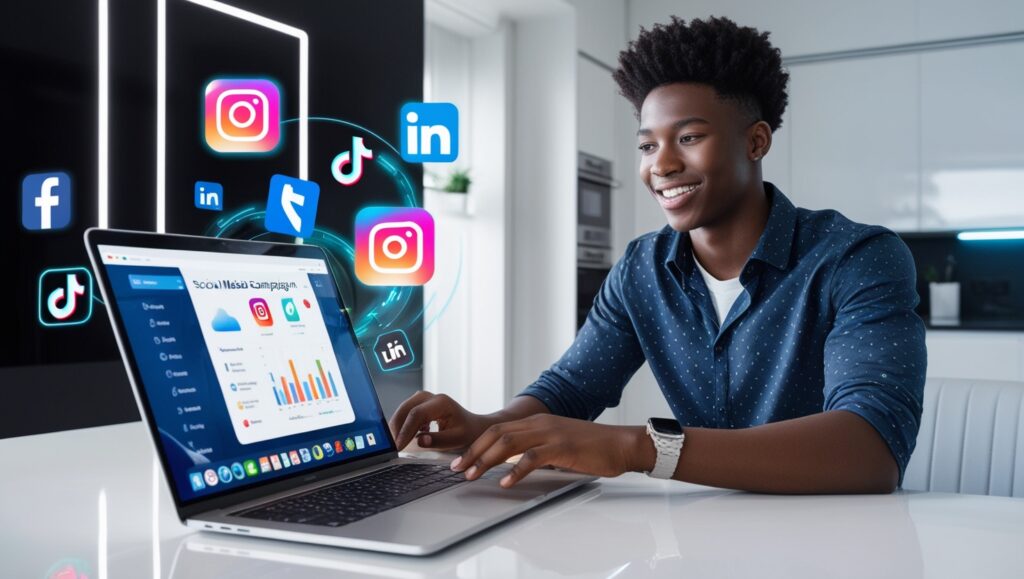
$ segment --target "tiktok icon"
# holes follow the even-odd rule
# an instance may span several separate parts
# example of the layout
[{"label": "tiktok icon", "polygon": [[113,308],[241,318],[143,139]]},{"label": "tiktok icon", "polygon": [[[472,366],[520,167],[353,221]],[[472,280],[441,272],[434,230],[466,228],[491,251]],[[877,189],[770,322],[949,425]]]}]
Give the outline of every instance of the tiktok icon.
[{"label": "tiktok icon", "polygon": [[331,164],[331,169],[334,179],[344,186],[353,186],[362,178],[364,161],[373,158],[373,151],[366,147],[361,137],[353,137],[352,150],[342,152],[335,157]]},{"label": "tiktok icon", "polygon": [[91,273],[88,269],[80,267],[48,269],[40,275],[38,285],[38,317],[40,324],[47,327],[80,325],[86,323],[91,318],[93,297],[92,290],[93,283]]},{"label": "tiktok icon", "polygon": [[396,330],[378,336],[374,348],[375,355],[382,371],[391,371],[406,367],[414,362],[414,355],[407,334],[402,330]]}]

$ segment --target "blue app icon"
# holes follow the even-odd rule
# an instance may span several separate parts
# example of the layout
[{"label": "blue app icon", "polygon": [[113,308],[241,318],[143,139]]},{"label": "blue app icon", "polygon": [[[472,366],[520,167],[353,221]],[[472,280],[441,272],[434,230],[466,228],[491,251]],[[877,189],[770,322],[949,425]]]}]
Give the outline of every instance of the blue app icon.
[{"label": "blue app icon", "polygon": [[211,324],[212,327],[215,332],[221,332],[240,331],[241,329],[240,324],[237,319],[231,316],[222,308],[218,308]]},{"label": "blue app icon", "polygon": [[202,473],[195,472],[190,474],[191,487],[193,491],[198,491],[204,489],[206,486],[205,482],[204,482]]},{"label": "blue app icon", "polygon": [[402,107],[400,115],[401,140],[401,155],[404,160],[411,163],[434,162],[452,162],[458,158],[458,135],[459,131],[458,110],[453,103],[408,103]]},{"label": "blue app icon", "polygon": [[331,445],[330,443],[324,443],[323,442],[322,447],[327,457],[331,457],[335,454],[335,450],[334,449]]},{"label": "blue app icon", "polygon": [[282,175],[273,175],[270,182],[270,188],[266,210],[265,226],[268,231],[304,238],[310,236],[314,229],[319,193],[319,187],[316,183]]},{"label": "blue app icon", "polygon": [[223,210],[223,187],[220,183],[200,181],[196,181],[194,191],[195,207],[201,209],[219,211]]},{"label": "blue app icon", "polygon": [[235,479],[241,480],[241,479],[245,478],[245,471],[243,466],[240,462],[236,462],[231,465],[231,471]]},{"label": "blue app icon", "polygon": [[221,482],[228,483],[232,481],[233,477],[231,470],[228,466],[220,466],[217,470],[218,476]]},{"label": "blue app icon", "polygon": [[61,172],[29,174],[22,180],[21,213],[22,225],[29,230],[41,231],[48,230],[60,230],[69,226],[71,220],[73,199],[71,179],[67,173]]}]

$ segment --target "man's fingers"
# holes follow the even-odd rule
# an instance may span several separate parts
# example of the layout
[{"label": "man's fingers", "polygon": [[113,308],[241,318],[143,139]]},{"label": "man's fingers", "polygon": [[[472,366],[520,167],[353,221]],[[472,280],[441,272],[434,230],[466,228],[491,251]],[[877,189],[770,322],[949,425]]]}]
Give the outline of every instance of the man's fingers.
[{"label": "man's fingers", "polygon": [[404,423],[409,412],[415,407],[424,401],[432,397],[431,393],[424,391],[419,391],[404,401],[394,413],[389,422],[389,427],[393,437],[397,439],[400,430]]},{"label": "man's fingers", "polygon": [[539,468],[549,465],[555,453],[555,447],[551,445],[544,445],[531,448],[525,451],[520,459],[512,468],[507,475],[501,479],[500,484],[503,488],[508,488],[520,481],[531,472]]},{"label": "man's fingers", "polygon": [[468,479],[472,480],[479,477],[490,468],[517,454],[521,453],[533,446],[541,443],[545,434],[532,428],[532,424],[526,421],[521,420],[508,423],[495,425],[487,429],[483,435],[476,440],[462,457],[457,466],[456,470],[464,470]]},{"label": "man's fingers", "polygon": [[409,410],[404,422],[400,425],[396,440],[396,444],[399,450],[403,448],[423,429],[428,428],[431,421],[440,419],[448,414],[451,409],[447,407],[450,402],[449,398],[441,396],[433,396]]},{"label": "man's fingers", "polygon": [[466,431],[464,427],[459,426],[453,428],[442,430],[435,432],[419,432],[417,435],[418,442],[421,447],[440,450],[445,450],[462,447],[466,446]]}]

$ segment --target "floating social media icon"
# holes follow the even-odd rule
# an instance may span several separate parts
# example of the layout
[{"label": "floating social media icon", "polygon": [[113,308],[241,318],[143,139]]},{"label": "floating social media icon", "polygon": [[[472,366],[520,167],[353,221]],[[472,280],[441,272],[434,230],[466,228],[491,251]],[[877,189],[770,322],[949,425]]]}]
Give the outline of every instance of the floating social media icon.
[{"label": "floating social media icon", "polygon": [[213,182],[197,181],[194,188],[194,197],[195,207],[200,209],[220,211],[223,209],[223,188],[221,184]]},{"label": "floating social media icon", "polygon": [[391,371],[408,366],[414,362],[414,355],[407,334],[402,330],[395,330],[378,336],[374,348],[374,352],[379,365],[383,371]]},{"label": "floating social media icon", "polygon": [[431,279],[434,271],[434,222],[429,212],[421,208],[399,207],[367,207],[358,212],[356,219],[356,246],[355,269],[357,277],[365,285],[407,286],[422,285]]},{"label": "floating social media icon", "polygon": [[458,158],[458,135],[459,129],[458,110],[453,103],[408,103],[402,107],[400,114],[401,140],[401,155],[404,160],[411,163],[434,162],[452,162]]},{"label": "floating social media icon", "polygon": [[195,492],[206,488],[206,485],[203,479],[203,475],[199,472],[195,472],[190,474],[191,489]]},{"label": "floating social media icon", "polygon": [[91,272],[87,269],[79,267],[44,270],[41,274],[38,283],[38,318],[41,324],[46,327],[79,325],[85,323],[91,318],[93,297],[93,285]]},{"label": "floating social media icon", "polygon": [[342,152],[335,157],[331,164],[332,175],[336,181],[345,186],[355,185],[362,178],[364,161],[373,158],[373,151],[366,147],[361,137],[353,137],[352,150]]},{"label": "floating social media icon", "polygon": [[273,326],[273,318],[266,300],[262,298],[252,298],[249,302],[249,306],[254,319],[259,326]]},{"label": "floating social media icon", "polygon": [[274,175],[271,179],[266,211],[265,226],[268,231],[305,238],[313,233],[319,196],[319,187],[316,183],[282,175]]},{"label": "floating social media icon", "polygon": [[29,174],[22,180],[21,215],[22,225],[29,230],[62,230],[70,224],[72,213],[72,184],[69,175],[63,172]]},{"label": "floating social media icon", "polygon": [[207,485],[212,487],[217,485],[219,481],[217,473],[212,469],[206,469],[203,474],[204,480]]},{"label": "floating social media icon", "polygon": [[214,152],[234,154],[264,154],[274,151],[280,142],[280,92],[276,84],[266,79],[216,79],[206,85],[204,107],[205,141]]},{"label": "floating social media icon", "polygon": [[299,322],[300,320],[299,313],[293,298],[282,298],[281,302],[283,311],[284,311],[286,320],[290,322]]}]

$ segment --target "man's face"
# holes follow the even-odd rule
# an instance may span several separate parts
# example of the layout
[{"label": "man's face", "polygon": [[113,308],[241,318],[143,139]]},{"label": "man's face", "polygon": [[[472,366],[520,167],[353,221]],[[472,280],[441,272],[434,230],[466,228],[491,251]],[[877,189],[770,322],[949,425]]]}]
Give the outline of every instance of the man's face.
[{"label": "man's face", "polygon": [[728,217],[743,201],[750,189],[750,180],[760,177],[749,155],[747,134],[753,120],[738,104],[730,100],[720,100],[712,86],[692,83],[676,83],[658,87],[649,93],[641,107],[638,146],[641,152],[640,177],[665,212],[670,226],[677,231],[689,231],[720,222]]}]

